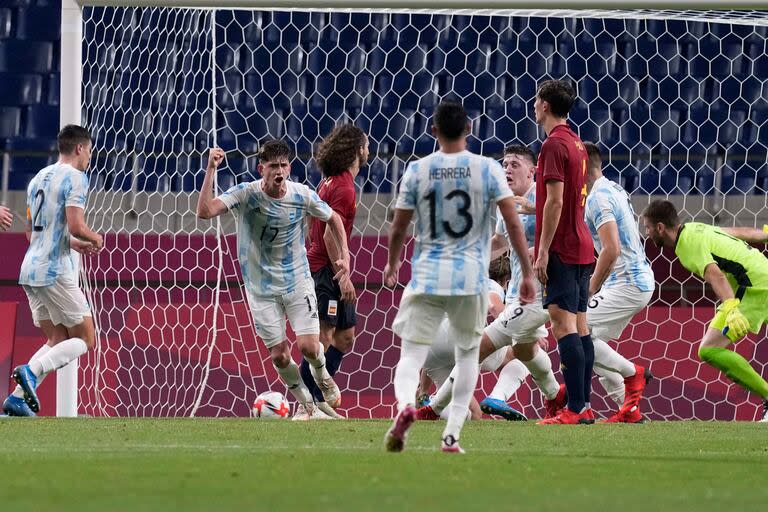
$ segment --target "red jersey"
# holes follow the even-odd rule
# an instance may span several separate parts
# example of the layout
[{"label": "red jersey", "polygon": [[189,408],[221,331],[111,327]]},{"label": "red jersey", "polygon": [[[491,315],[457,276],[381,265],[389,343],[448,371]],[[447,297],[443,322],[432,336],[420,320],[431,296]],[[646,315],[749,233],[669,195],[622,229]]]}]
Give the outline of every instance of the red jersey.
[{"label": "red jersey", "polygon": [[563,194],[563,205],[558,225],[550,247],[550,253],[556,253],[565,264],[589,264],[595,262],[593,241],[585,221],[585,205],[587,193],[586,178],[588,155],[583,143],[568,125],[558,125],[551,131],[541,147],[536,174],[536,219],[535,254],[537,258],[541,234],[544,205],[547,197],[546,181],[559,181],[564,183]]},{"label": "red jersey", "polygon": [[[342,174],[324,179],[318,187],[318,196],[324,201],[340,216],[343,222],[348,242],[352,231],[356,210],[356,195],[353,176],[347,171]],[[310,227],[310,246],[307,253],[311,273],[331,264],[323,238],[326,223],[317,218],[312,217]]]}]

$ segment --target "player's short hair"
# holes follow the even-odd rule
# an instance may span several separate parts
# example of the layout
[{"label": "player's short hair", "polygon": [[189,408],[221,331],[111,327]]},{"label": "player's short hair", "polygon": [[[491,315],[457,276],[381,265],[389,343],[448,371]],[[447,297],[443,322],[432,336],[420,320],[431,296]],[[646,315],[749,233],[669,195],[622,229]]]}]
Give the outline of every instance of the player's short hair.
[{"label": "player's short hair", "polygon": [[269,140],[261,145],[257,155],[260,163],[262,163],[276,160],[283,157],[290,161],[292,158],[292,152],[288,144],[281,140],[277,139]]},{"label": "player's short hair", "polygon": [[504,152],[505,156],[510,154],[515,155],[519,155],[528,158],[534,166],[537,164],[537,157],[535,153],[528,147],[524,145],[516,144],[505,147]]},{"label": "player's short hair", "polygon": [[59,154],[69,155],[73,153],[78,144],[87,144],[91,142],[91,135],[87,129],[78,125],[70,124],[63,127],[57,135],[57,143]]},{"label": "player's short hair", "polygon": [[489,267],[489,278],[500,284],[502,284],[511,277],[511,271],[508,254],[505,254],[491,261]]},{"label": "player's short hair", "polygon": [[648,219],[652,224],[663,223],[666,227],[673,228],[681,224],[680,223],[678,213],[675,206],[670,201],[664,200],[654,200],[648,205],[642,213],[642,216]]},{"label": "player's short hair", "polygon": [[562,80],[546,80],[539,85],[537,94],[540,99],[549,103],[552,114],[560,118],[566,118],[576,99],[575,90],[569,82]]},{"label": "player's short hair", "polygon": [[443,100],[436,108],[433,117],[433,123],[442,137],[450,141],[456,140],[465,135],[465,131],[468,121],[468,117],[466,111],[461,103],[451,100]]},{"label": "player's short hair", "polygon": [[588,154],[589,162],[590,169],[602,167],[602,158],[600,150],[598,146],[594,143],[589,141],[585,141],[584,146]]},{"label": "player's short hair", "polygon": [[352,167],[356,160],[360,156],[362,149],[365,144],[366,135],[361,129],[350,123],[344,123],[336,126],[323,140],[319,145],[315,159],[322,173],[328,177],[339,175]]}]

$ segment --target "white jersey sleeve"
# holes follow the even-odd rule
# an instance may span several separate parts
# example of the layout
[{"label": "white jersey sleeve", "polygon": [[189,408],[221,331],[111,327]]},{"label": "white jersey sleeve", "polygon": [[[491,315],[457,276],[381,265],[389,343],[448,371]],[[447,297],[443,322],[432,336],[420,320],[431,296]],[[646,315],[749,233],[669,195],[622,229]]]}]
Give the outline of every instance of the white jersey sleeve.
[{"label": "white jersey sleeve", "polygon": [[73,175],[71,180],[69,183],[69,190],[66,192],[65,207],[75,207],[84,209],[86,204],[89,181],[87,175],[81,172],[79,175]]},{"label": "white jersey sleeve", "polygon": [[417,181],[417,167],[416,163],[411,163],[407,168],[402,178],[395,208],[402,209],[412,210],[416,208],[417,188],[418,188]]},{"label": "white jersey sleeve", "polygon": [[321,200],[317,193],[307,188],[307,193],[306,197],[307,203],[307,211],[310,216],[318,218],[324,222],[327,222],[332,217],[333,211],[332,209],[325,201]]},{"label": "white jersey sleeve", "polygon": [[231,187],[226,191],[217,197],[227,208],[229,211],[240,207],[240,205],[246,202],[248,195],[248,189],[249,183],[242,183]]}]

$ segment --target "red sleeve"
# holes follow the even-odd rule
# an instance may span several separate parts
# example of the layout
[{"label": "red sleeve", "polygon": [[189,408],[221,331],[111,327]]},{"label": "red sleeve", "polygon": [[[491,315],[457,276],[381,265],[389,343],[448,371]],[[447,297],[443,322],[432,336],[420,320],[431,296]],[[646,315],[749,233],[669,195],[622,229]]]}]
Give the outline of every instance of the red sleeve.
[{"label": "red sleeve", "polygon": [[539,157],[539,166],[542,170],[544,181],[557,181],[564,182],[568,155],[567,149],[563,143],[556,139],[547,139],[542,146]]}]

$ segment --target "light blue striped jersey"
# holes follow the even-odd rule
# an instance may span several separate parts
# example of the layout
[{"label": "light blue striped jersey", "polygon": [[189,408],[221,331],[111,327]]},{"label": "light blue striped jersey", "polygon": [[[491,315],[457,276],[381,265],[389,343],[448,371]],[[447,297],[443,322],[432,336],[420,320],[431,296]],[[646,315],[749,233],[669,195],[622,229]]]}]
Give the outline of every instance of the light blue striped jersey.
[{"label": "light blue striped jersey", "polygon": [[285,182],[287,187],[286,193],[281,199],[273,198],[262,190],[262,179],[233,186],[218,197],[236,217],[237,228],[238,257],[245,285],[253,295],[281,295],[293,292],[299,283],[311,277],[305,248],[306,218],[312,216],[328,222],[334,212],[317,194],[306,186],[289,180]]},{"label": "light blue striped jersey", "polygon": [[503,287],[497,282],[489,278],[488,284],[489,282],[488,292],[489,296],[493,294],[497,295],[502,302],[505,302],[505,293]]},{"label": "light blue striped jersey", "polygon": [[500,200],[512,196],[500,164],[494,160],[465,151],[448,154],[439,151],[408,165],[401,182],[396,208],[415,210],[414,219],[416,224],[415,237],[416,241],[412,264],[412,278],[408,286],[417,293],[447,296],[485,294],[487,289],[490,248],[492,206]]},{"label": "light blue striped jersey", "polygon": [[604,289],[620,285],[630,284],[645,292],[653,291],[655,286],[654,276],[649,262],[646,256],[643,243],[639,233],[638,221],[627,193],[620,185],[601,176],[594,184],[587,198],[585,210],[585,219],[598,252],[602,249],[598,233],[598,229],[607,222],[613,221],[617,224],[620,246],[620,254],[615,264],[613,271],[603,285]]},{"label": "light blue striped jersey", "polygon": [[[511,244],[509,257],[511,274],[506,293],[505,303],[509,304],[516,300],[519,294],[519,289],[522,278],[522,272],[520,262],[514,250],[511,250]],[[524,229],[525,236],[529,247],[533,247],[535,240],[536,216],[532,214],[528,215],[518,214]],[[495,232],[505,237],[509,245],[510,239],[503,218],[498,214]],[[536,189],[535,182],[529,189],[523,197],[535,205]]]},{"label": "light blue striped jersey", "polygon": [[27,205],[31,219],[32,229],[30,243],[21,266],[19,284],[39,287],[53,285],[59,276],[67,275],[76,281],[79,261],[70,248],[70,236],[66,216],[66,207],[85,208],[88,190],[88,180],[87,175],[68,164],[56,163],[39,171],[31,181],[27,189]]}]

